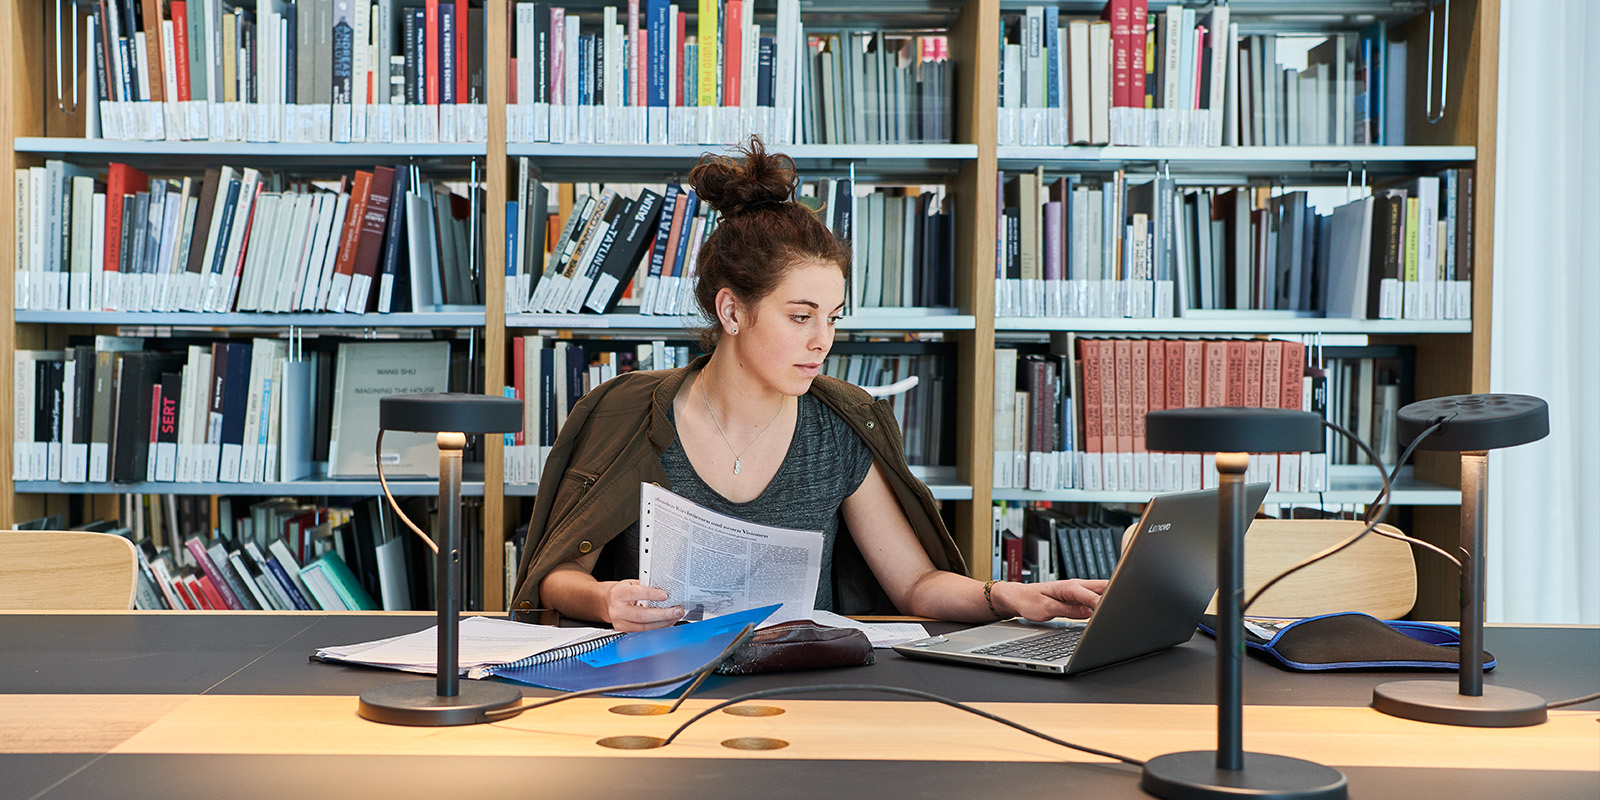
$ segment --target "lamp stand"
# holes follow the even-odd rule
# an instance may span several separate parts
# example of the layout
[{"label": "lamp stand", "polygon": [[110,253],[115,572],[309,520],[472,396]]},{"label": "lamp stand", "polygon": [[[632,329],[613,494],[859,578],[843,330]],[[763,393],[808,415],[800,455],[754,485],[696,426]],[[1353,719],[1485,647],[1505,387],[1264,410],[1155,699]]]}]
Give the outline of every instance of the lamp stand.
[{"label": "lamp stand", "polygon": [[1460,541],[1462,553],[1458,690],[1453,693],[1447,680],[1414,680],[1390,682],[1374,687],[1372,707],[1390,715],[1432,723],[1480,727],[1519,727],[1540,724],[1547,720],[1547,704],[1541,696],[1513,688],[1483,685],[1483,633],[1486,527],[1482,512],[1486,502],[1487,476],[1487,452],[1473,451],[1461,453],[1461,477],[1462,499]]},{"label": "lamp stand", "polygon": [[437,727],[473,724],[487,721],[486,712],[520,703],[523,695],[518,688],[505,684],[470,681],[463,684],[459,678],[459,609],[461,593],[461,515],[462,451],[466,444],[466,435],[458,432],[438,432],[435,437],[439,451],[439,515],[436,534],[440,539],[436,560],[435,597],[438,619],[438,661],[435,681],[409,681],[376,687],[360,695],[358,709],[359,716],[377,722],[400,725]]},{"label": "lamp stand", "polygon": [[1244,752],[1242,745],[1242,662],[1245,650],[1241,610],[1244,572],[1243,537],[1253,509],[1247,508],[1244,476],[1250,461],[1247,453],[1217,453],[1216,460],[1219,476],[1218,525],[1219,531],[1217,625],[1218,658],[1217,677],[1217,747],[1215,751],[1186,751],[1159,756],[1145,763],[1140,786],[1150,794],[1170,800],[1233,797],[1342,800],[1347,796],[1345,776],[1335,769],[1313,762],[1278,755]]}]

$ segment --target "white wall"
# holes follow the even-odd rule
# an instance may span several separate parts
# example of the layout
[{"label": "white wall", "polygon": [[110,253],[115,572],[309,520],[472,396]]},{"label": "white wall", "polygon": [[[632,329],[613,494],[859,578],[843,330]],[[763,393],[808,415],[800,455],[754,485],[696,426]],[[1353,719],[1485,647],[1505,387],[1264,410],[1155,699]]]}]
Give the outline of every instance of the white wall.
[{"label": "white wall", "polygon": [[1600,53],[1600,4],[1589,0],[1502,0],[1496,166],[1491,391],[1537,395],[1549,403],[1551,435],[1538,442],[1491,453],[1488,509],[1487,618],[1494,622],[1600,623]]}]

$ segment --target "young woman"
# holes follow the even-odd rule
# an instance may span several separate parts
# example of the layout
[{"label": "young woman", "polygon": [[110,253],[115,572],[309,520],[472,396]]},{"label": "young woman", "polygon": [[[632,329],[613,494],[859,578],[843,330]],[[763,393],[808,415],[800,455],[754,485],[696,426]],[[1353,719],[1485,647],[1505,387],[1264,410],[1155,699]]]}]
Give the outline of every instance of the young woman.
[{"label": "young woman", "polygon": [[819,375],[845,304],[850,253],[805,206],[791,200],[797,181],[792,161],[752,139],[740,158],[704,157],[689,176],[696,195],[720,214],[719,224],[700,250],[696,298],[711,325],[701,336],[707,355],[678,370],[626,373],[591,391],[571,412],[546,463],[532,517],[512,609],[553,608],[564,615],[634,630],[670,625],[684,615],[681,608],[643,605],[668,599],[664,591],[638,583],[638,498],[640,481],[654,482],[715,511],[756,523],[822,532],[825,545],[816,607],[847,613],[898,613],[968,622],[1020,616],[1035,620],[1089,615],[1106,582],[1074,580],[1032,584],[972,580],[927,488],[910,473],[889,405],[846,383]]}]

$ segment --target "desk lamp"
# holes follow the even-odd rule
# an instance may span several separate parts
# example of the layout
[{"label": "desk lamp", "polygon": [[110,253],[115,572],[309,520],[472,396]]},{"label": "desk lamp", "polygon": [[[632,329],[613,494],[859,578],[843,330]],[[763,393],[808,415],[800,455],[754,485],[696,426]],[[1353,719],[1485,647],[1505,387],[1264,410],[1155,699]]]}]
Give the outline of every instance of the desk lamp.
[{"label": "desk lamp", "polygon": [[1153,795],[1171,800],[1228,797],[1345,799],[1346,777],[1335,769],[1313,762],[1271,754],[1242,751],[1242,661],[1245,650],[1241,610],[1244,572],[1243,545],[1244,532],[1255,509],[1247,508],[1244,478],[1251,452],[1296,452],[1317,449],[1322,441],[1322,419],[1316,414],[1297,410],[1232,407],[1208,407],[1153,411],[1146,416],[1146,442],[1151,451],[1215,453],[1219,476],[1217,641],[1219,654],[1217,673],[1218,734],[1216,751],[1190,751],[1161,755],[1145,763],[1140,786]]},{"label": "desk lamp", "polygon": [[[517,705],[523,697],[519,689],[510,685],[459,680],[459,616],[461,601],[461,514],[462,452],[469,434],[505,434],[522,429],[522,402],[515,399],[472,394],[442,393],[383,397],[379,401],[378,474],[385,496],[400,519],[436,552],[435,594],[438,622],[438,662],[435,682],[413,680],[376,687],[360,694],[358,712],[363,718],[390,724],[417,726],[455,726],[489,721],[485,713]],[[406,517],[390,493],[381,469],[382,435],[387,430],[435,433],[439,456],[439,503],[436,527],[437,543]]]},{"label": "desk lamp", "polygon": [[1397,429],[1402,441],[1422,438],[1414,445],[1423,449],[1460,452],[1462,500],[1460,526],[1461,563],[1459,672],[1456,692],[1447,680],[1394,681],[1374,687],[1373,708],[1398,717],[1443,724],[1483,727],[1518,727],[1543,723],[1547,718],[1547,704],[1541,696],[1511,688],[1483,685],[1483,640],[1485,523],[1482,514],[1487,497],[1487,450],[1521,445],[1544,438],[1549,433],[1548,406],[1542,399],[1525,395],[1487,394],[1450,396],[1411,403],[1399,411]]}]

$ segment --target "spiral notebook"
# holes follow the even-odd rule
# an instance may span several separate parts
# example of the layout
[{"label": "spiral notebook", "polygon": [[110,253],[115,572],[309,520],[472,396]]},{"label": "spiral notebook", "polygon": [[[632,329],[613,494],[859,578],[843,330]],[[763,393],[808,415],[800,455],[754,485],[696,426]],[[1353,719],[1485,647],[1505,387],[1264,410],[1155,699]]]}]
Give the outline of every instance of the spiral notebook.
[{"label": "spiral notebook", "polygon": [[[524,667],[561,660],[597,649],[623,636],[620,632],[594,628],[566,628],[518,623],[499,618],[472,616],[461,619],[459,630],[458,666],[462,675],[471,675],[478,669]],[[413,633],[357,644],[320,648],[312,660],[386,668],[431,675],[437,668],[437,625]]]},{"label": "spiral notebook", "polygon": [[[690,623],[615,636],[593,648],[522,665],[499,665],[472,671],[470,677],[492,676],[562,691],[577,691],[658,681],[698,671],[715,664],[746,627],[758,626],[781,607],[778,603]],[[606,693],[614,696],[657,697],[673,693],[687,683],[687,679],[654,687]],[[589,642],[579,642],[571,647],[582,647]]]},{"label": "spiral notebook", "polygon": [[[461,674],[472,679],[495,677],[563,691],[573,691],[657,681],[693,672],[712,664],[747,626],[757,626],[780,607],[774,604],[692,623],[648,631],[626,633],[594,628],[566,628],[518,623],[494,617],[463,617],[459,631],[459,666]],[[437,664],[437,625],[417,632],[364,643],[322,648],[310,657],[315,661],[377,667],[433,675]],[[610,693],[621,696],[654,697],[674,692],[688,680],[633,691]]]}]

